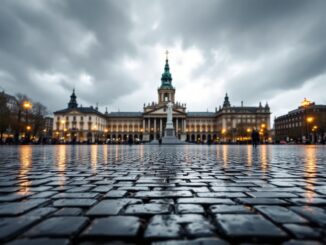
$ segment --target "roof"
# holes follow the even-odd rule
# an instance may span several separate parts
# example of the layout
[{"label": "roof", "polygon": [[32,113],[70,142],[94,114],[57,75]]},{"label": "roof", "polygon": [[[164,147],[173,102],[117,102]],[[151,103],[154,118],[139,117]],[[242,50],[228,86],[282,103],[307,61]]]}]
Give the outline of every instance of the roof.
[{"label": "roof", "polygon": [[106,115],[109,117],[140,117],[144,114],[141,112],[111,112]]},{"label": "roof", "polygon": [[[260,110],[265,110],[270,108],[263,107],[247,106],[234,106],[230,107],[224,108],[221,109],[226,109],[231,110],[231,114],[233,111],[237,113],[241,112],[244,113],[248,112],[252,113],[256,113]],[[266,112],[267,111],[263,112],[266,113]]]},{"label": "roof", "polygon": [[61,114],[68,113],[72,111],[77,111],[81,113],[88,114],[96,114],[102,116],[103,116],[105,115],[94,108],[92,107],[78,107],[76,108],[67,108],[62,110],[56,111],[55,110],[54,114]]},{"label": "roof", "polygon": [[17,101],[16,97],[12,95],[8,94],[3,91],[1,92],[7,99],[8,100]]},{"label": "roof", "polygon": [[216,116],[216,113],[214,112],[187,112],[187,116],[192,117],[211,117]]},{"label": "roof", "polygon": [[275,120],[287,118],[287,116],[291,116],[297,113],[302,113],[300,112],[305,113],[303,112],[308,111],[316,109],[326,109],[326,105],[316,104],[312,104],[314,105],[311,105],[306,108],[300,107],[296,109],[290,111],[286,114],[276,117]]}]

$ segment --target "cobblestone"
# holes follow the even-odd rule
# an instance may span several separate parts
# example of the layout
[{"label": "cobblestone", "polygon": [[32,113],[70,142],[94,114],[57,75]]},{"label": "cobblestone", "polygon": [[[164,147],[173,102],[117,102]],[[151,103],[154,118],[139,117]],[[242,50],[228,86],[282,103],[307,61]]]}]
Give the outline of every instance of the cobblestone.
[{"label": "cobblestone", "polygon": [[71,242],[67,239],[60,239],[42,238],[37,238],[33,239],[19,239],[6,244],[9,245],[46,245],[67,245]]},{"label": "cobblestone", "polygon": [[177,206],[176,204],[176,209],[177,213],[183,214],[188,213],[198,213],[200,214],[205,212],[203,207],[201,205],[193,204],[178,204]]},{"label": "cobblestone", "polygon": [[165,214],[167,214],[171,212],[171,205],[167,204],[154,204],[148,203],[150,204],[141,204],[129,205],[125,211],[126,214],[143,215]]},{"label": "cobblestone", "polygon": [[57,146],[0,146],[0,243],[17,245],[26,244],[112,244],[177,245],[188,244],[192,245],[207,244],[326,244],[326,146],[259,146],[256,150],[249,146],[227,145],[146,146],[142,145],[59,145]]},{"label": "cobblestone", "polygon": [[101,201],[93,207],[87,212],[87,215],[95,216],[99,216],[116,215],[120,212],[120,210],[128,204],[142,203],[140,202],[142,201],[135,199],[121,199],[117,200],[103,200]]},{"label": "cobblestone", "polygon": [[298,239],[319,238],[318,237],[320,236],[320,232],[319,231],[312,228],[304,225],[292,224],[285,224],[284,227],[288,230]]},{"label": "cobblestone", "polygon": [[140,225],[139,219],[137,217],[127,216],[111,216],[113,217],[95,219],[93,223],[89,227],[83,234],[84,237],[135,237],[139,229]]},{"label": "cobblestone", "polygon": [[278,206],[255,206],[256,209],[267,216],[270,219],[277,223],[307,223],[307,220],[302,217],[298,215],[292,211],[284,207]]},{"label": "cobblestone", "polygon": [[87,222],[87,218],[83,217],[52,217],[42,221],[42,222],[35,226],[29,231],[28,231],[26,235],[28,236],[35,237],[33,236],[42,237],[70,237],[77,233],[78,232],[85,226]]},{"label": "cobblestone", "polygon": [[276,237],[281,238],[285,236],[285,233],[281,229],[277,227],[272,223],[265,219],[261,216],[253,214],[219,214],[216,216],[216,220],[222,228],[226,235],[230,236],[234,238],[251,237],[255,238],[262,237],[268,237],[272,238]]}]

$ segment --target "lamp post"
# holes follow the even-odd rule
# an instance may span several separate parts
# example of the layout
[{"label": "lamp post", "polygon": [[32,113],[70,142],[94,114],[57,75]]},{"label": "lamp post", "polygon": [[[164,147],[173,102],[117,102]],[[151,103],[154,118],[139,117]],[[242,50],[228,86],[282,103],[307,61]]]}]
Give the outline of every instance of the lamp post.
[{"label": "lamp post", "polygon": [[314,143],[317,142],[318,142],[318,126],[316,125],[315,124],[312,128],[313,137],[314,139]]},{"label": "lamp post", "polygon": [[264,124],[263,122],[260,126],[260,129],[259,134],[261,135],[262,139],[262,143],[265,143],[265,137],[266,135],[265,134],[266,130],[265,132],[266,126],[265,122]]},{"label": "lamp post", "polygon": [[301,103],[301,107],[304,111],[303,110],[304,114],[305,125],[305,129],[306,133],[305,131],[306,142],[307,142],[309,134],[308,125],[309,122],[310,124],[313,120],[313,117],[309,117],[307,114],[307,109],[308,111],[309,106],[313,104],[312,102],[305,98],[304,99]]},{"label": "lamp post", "polygon": [[252,141],[251,136],[252,129],[251,128],[247,128],[246,131],[248,135],[249,140],[248,141],[247,143],[249,144],[250,142],[250,138]]},{"label": "lamp post", "polygon": [[310,140],[309,133],[310,135],[309,128],[309,124],[313,122],[314,121],[314,117],[310,116],[309,115],[306,119],[306,130],[307,140],[308,138],[310,142]]},{"label": "lamp post", "polygon": [[226,129],[224,127],[221,131],[222,139],[223,143],[225,140]]},{"label": "lamp post", "polygon": [[32,107],[32,103],[29,101],[24,101],[23,103],[23,107],[25,111],[25,122],[26,126],[25,131],[25,140],[27,144],[29,141],[29,139],[30,135],[29,135],[31,128],[32,127],[28,125],[28,112]]}]

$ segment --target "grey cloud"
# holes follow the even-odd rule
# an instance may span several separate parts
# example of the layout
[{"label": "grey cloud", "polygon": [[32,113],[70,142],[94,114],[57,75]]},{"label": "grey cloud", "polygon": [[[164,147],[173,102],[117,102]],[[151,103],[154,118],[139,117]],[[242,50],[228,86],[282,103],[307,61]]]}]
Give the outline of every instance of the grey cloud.
[{"label": "grey cloud", "polygon": [[[157,33],[165,33],[166,42],[174,42],[173,38],[182,40],[184,47],[198,47],[204,52],[205,62],[193,73],[195,78],[207,73],[211,76],[217,76],[222,69],[226,69],[228,64],[215,63],[211,50],[223,48],[227,51],[234,62],[254,62],[262,60],[260,68],[236,78],[227,81],[227,90],[231,92],[234,98],[246,98],[250,101],[254,101],[257,95],[269,99],[284,89],[294,89],[302,86],[311,79],[324,73],[326,66],[325,53],[326,49],[325,32],[326,19],[324,13],[326,6],[326,1],[252,1],[206,1],[204,5],[202,1],[164,1],[162,12],[169,13],[169,18],[163,22]],[[277,59],[279,53],[291,48],[290,56]],[[215,65],[215,73],[213,68]]]},{"label": "grey cloud", "polygon": [[[325,1],[281,0],[270,1],[266,0],[222,1],[209,0],[153,1],[85,1],[65,1],[3,1],[0,11],[0,86],[12,92],[23,92],[44,102],[52,111],[65,105],[72,86],[76,86],[78,97],[83,103],[109,105],[122,98],[143,89],[146,82],[155,83],[153,95],[159,82],[160,74],[156,74],[157,81],[143,81],[141,74],[137,75],[126,71],[122,62],[124,58],[143,60],[143,73],[150,73],[158,70],[147,61],[146,50],[153,50],[157,44],[163,47],[173,46],[180,41],[184,50],[195,47],[200,51],[204,58],[204,62],[192,71],[193,82],[200,78],[205,77],[217,82],[230,65],[247,64],[247,70],[225,81],[224,87],[230,94],[232,101],[239,103],[242,99],[254,104],[263,99],[271,100],[281,92],[300,88],[316,77],[324,75],[326,70],[326,32]],[[53,90],[36,86],[35,76],[41,74],[63,74]],[[87,74],[94,79],[94,86],[82,84],[79,80],[81,74]],[[216,50],[225,52],[229,57],[225,60],[216,60]],[[191,101],[186,101],[190,110],[192,105]],[[131,108],[134,108],[135,101],[130,101]],[[215,103],[221,103],[223,98],[218,98]],[[146,101],[136,101],[139,106]],[[179,72],[172,67],[173,73]]]},{"label": "grey cloud", "polygon": [[[110,1],[93,1],[91,5],[86,1],[75,1],[61,2],[55,1],[43,2],[45,6],[30,6],[19,1],[7,1],[0,11],[0,52],[1,56],[0,63],[0,70],[4,70],[15,77],[14,81],[2,80],[3,86],[16,92],[21,91],[44,101],[52,110],[57,109],[58,97],[68,99],[67,96],[74,84],[78,88],[79,81],[68,81],[63,79],[59,84],[62,88],[70,88],[63,96],[52,94],[50,97],[33,84],[30,71],[51,74],[62,73],[71,78],[77,78],[79,74],[86,73],[93,77],[96,84],[92,90],[93,94],[84,91],[83,98],[90,103],[100,102],[101,104],[110,103],[120,96],[132,91],[136,86],[132,86],[135,82],[131,76],[120,70],[116,63],[121,56],[134,53],[136,48],[127,35],[132,29],[132,23],[122,7]],[[78,45],[87,34],[93,35],[95,41],[86,54],[75,52],[74,47]],[[96,97],[94,102],[94,92]]]}]

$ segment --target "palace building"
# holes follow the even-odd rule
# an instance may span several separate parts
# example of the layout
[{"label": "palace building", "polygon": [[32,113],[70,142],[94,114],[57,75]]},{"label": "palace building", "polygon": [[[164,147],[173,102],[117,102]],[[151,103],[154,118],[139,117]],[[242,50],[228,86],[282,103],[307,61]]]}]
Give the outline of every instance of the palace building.
[{"label": "palace building", "polygon": [[201,143],[210,142],[230,142],[249,141],[252,129],[258,129],[263,140],[267,139],[267,133],[270,128],[270,109],[267,103],[263,106],[260,102],[258,106],[244,106],[242,102],[240,106],[232,106],[226,93],[223,104],[213,112],[195,112],[187,111],[186,104],[176,101],[176,90],[172,83],[172,78],[167,57],[164,69],[161,79],[161,84],[157,91],[157,102],[144,104],[142,112],[109,112],[101,113],[97,107],[84,107],[78,106],[75,91],[73,91],[67,108],[59,111],[54,112],[53,133],[53,137],[59,141],[70,142],[99,142],[122,143],[132,140],[134,142],[149,142],[163,137],[167,118],[167,102],[173,102],[173,119],[175,134],[180,140],[184,141]]},{"label": "palace building", "polygon": [[285,115],[280,116],[276,118],[274,123],[275,127],[275,139],[277,142],[286,141],[284,142],[307,143],[322,143],[326,141],[326,105],[316,104],[312,102],[305,98],[301,103],[299,107],[289,112]]}]

